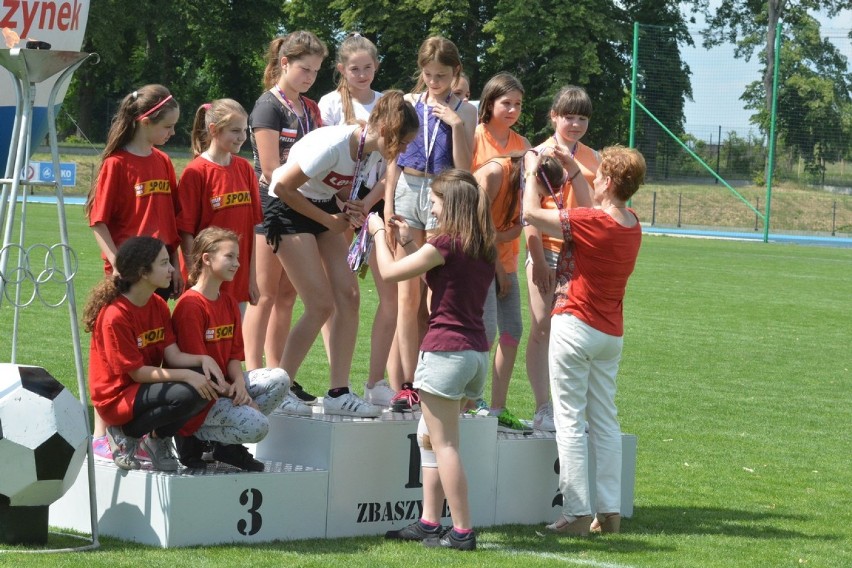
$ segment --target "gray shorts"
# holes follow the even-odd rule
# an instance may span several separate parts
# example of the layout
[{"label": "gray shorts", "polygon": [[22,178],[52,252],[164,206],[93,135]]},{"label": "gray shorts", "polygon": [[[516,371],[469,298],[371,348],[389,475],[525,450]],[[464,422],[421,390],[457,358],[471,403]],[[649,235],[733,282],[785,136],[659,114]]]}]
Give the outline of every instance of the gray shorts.
[{"label": "gray shorts", "polygon": [[415,371],[414,387],[439,397],[455,400],[466,398],[477,400],[482,396],[489,368],[489,353],[470,350],[454,352],[420,352],[417,367]]},{"label": "gray shorts", "polygon": [[511,288],[507,297],[497,298],[496,279],[491,283],[484,307],[483,319],[486,330],[486,336],[490,346],[494,343],[498,329],[500,333],[499,341],[512,343],[516,345],[520,342],[523,331],[518,276],[517,272],[507,274],[511,283]]},{"label": "gray shorts", "polygon": [[[548,265],[551,270],[556,270],[559,256],[560,253],[552,251],[548,249],[544,249],[543,251],[545,259]],[[529,266],[532,262],[531,256],[527,252],[527,256],[525,262],[525,266]]]},{"label": "gray shorts", "polygon": [[413,175],[401,172],[394,194],[394,212],[404,218],[411,228],[430,231],[437,227],[437,219],[431,215],[430,187],[432,178]]}]

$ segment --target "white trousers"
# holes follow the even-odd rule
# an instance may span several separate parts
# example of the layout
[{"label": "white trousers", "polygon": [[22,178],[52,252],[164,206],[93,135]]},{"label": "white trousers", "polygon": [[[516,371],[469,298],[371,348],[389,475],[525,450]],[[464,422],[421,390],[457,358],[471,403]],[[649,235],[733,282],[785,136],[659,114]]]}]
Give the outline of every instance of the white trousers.
[{"label": "white trousers", "polygon": [[[616,379],[624,338],[602,333],[570,314],[560,314],[552,317],[549,350],[549,367],[558,452],[560,463],[559,487],[563,497],[563,515],[568,516],[582,516],[594,513],[620,513],[622,452],[620,428],[615,403]],[[591,510],[588,469],[590,450],[596,465],[596,511]]]}]

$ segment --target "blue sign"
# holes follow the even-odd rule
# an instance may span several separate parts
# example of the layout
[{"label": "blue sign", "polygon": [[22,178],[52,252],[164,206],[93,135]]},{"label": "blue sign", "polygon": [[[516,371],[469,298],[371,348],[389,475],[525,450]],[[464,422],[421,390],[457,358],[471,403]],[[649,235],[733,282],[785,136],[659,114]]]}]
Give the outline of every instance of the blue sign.
[{"label": "blue sign", "polygon": [[[52,162],[41,162],[31,161],[23,175],[26,181],[52,183],[55,179]],[[68,187],[76,186],[76,180],[77,166],[76,162],[60,162],[60,172],[62,185]]]}]

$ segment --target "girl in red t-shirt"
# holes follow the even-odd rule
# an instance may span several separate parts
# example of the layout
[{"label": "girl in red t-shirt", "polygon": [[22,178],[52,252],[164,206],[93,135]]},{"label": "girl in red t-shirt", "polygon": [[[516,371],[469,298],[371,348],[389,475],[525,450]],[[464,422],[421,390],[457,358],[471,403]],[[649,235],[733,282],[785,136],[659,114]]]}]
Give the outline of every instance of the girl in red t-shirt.
[{"label": "girl in red t-shirt", "polygon": [[222,282],[222,289],[239,302],[241,311],[245,311],[247,303],[256,304],[259,295],[255,270],[254,243],[254,226],[263,220],[258,190],[258,182],[251,163],[237,155],[246,139],[248,115],[242,106],[234,99],[218,99],[198,107],[192,129],[191,144],[195,159],[188,164],[181,176],[178,193],[181,207],[177,222],[184,262],[184,277],[188,269],[194,236],[207,227],[215,226],[228,229],[239,235],[240,255],[244,263],[234,278]]},{"label": "girl in red t-shirt", "polygon": [[[105,422],[114,462],[121,469],[140,469],[135,450],[141,446],[148,454],[155,470],[176,471],[179,465],[171,449],[171,438],[186,421],[201,410],[208,400],[217,399],[219,392],[217,381],[223,381],[222,370],[210,356],[184,354],[176,345],[167,303],[154,292],[170,284],[174,270],[169,261],[169,254],[163,242],[152,237],[132,237],[119,246],[115,259],[116,273],[107,277],[92,291],[83,313],[84,328],[92,334],[89,370],[91,399],[96,410]],[[200,368],[198,372],[189,368]]]},{"label": "girl in red t-shirt", "polygon": [[268,415],[277,408],[288,394],[290,383],[285,370],[265,368],[242,372],[244,356],[240,313],[236,302],[221,286],[233,280],[240,269],[240,239],[236,233],[219,227],[208,227],[200,232],[194,240],[190,255],[188,283],[191,287],[182,296],[175,309],[173,319],[178,346],[187,353],[210,355],[225,372],[226,392],[183,426],[177,439],[181,462],[188,467],[204,467],[201,441],[214,442],[213,459],[245,470],[264,471],[264,464],[254,458],[242,444],[262,441],[269,429]]},{"label": "girl in red t-shirt", "polygon": [[[155,236],[166,244],[172,266],[178,266],[178,251],[180,240],[177,229],[176,218],[179,207],[175,172],[169,156],[155,147],[166,143],[174,133],[174,128],[179,116],[179,105],[167,88],[161,85],[152,84],[144,86],[124,97],[112,121],[99,169],[88,195],[85,212],[104,260],[104,271],[106,275],[114,274],[117,250],[128,238],[139,235]],[[106,459],[111,459],[105,433],[105,424],[95,411],[93,446],[95,454]],[[156,292],[164,298],[177,297],[183,289],[182,277],[176,272],[168,287]]]}]

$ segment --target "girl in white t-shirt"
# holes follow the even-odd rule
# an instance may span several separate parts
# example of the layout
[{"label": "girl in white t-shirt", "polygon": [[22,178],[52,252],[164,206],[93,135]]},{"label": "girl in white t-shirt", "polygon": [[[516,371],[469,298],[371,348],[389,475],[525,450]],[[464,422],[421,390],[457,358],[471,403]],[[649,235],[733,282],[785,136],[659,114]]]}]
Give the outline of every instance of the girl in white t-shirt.
[{"label": "girl in white t-shirt", "polygon": [[[336,70],[339,77],[337,89],[323,96],[319,103],[324,126],[346,124],[365,124],[381,94],[371,88],[379,64],[377,48],[373,42],[357,33],[352,33],[345,38],[338,48]],[[364,399],[376,405],[389,406],[396,392],[401,389],[403,378],[398,351],[393,345],[396,327],[397,311],[397,285],[376,277],[375,253],[371,253],[368,262],[373,272],[376,291],[379,299],[371,331],[371,351],[368,377],[364,387]],[[364,203],[365,210],[373,210],[382,216],[384,207],[384,185],[376,182],[384,175],[385,165],[380,160],[366,175],[358,196]],[[328,344],[329,331],[327,324],[322,330],[324,342]],[[345,232],[346,242],[351,242],[354,233],[351,229]],[[383,379],[387,368],[388,380]]]},{"label": "girl in white t-shirt", "polygon": [[[273,172],[269,190],[271,196],[281,198],[274,202],[277,214],[267,217],[267,235],[304,305],[303,314],[292,330],[282,356],[281,365],[293,379],[325,321],[329,320],[329,344],[330,390],[322,403],[327,414],[373,417],[380,415],[380,409],[349,392],[349,376],[357,333],[359,305],[359,294],[355,276],[347,263],[348,245],[342,234],[348,226],[361,227],[366,212],[361,201],[349,199],[352,188],[379,158],[393,159],[416,134],[419,122],[413,106],[405,101],[401,91],[387,91],[377,103],[366,125],[346,125],[323,128],[310,133],[292,147],[287,162]],[[343,212],[338,206],[336,197],[346,202]]]}]

